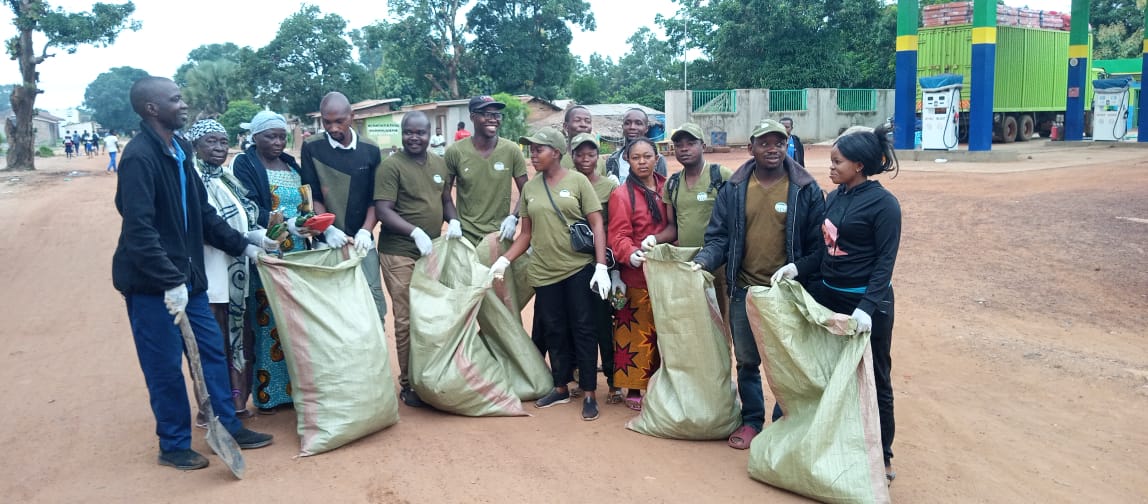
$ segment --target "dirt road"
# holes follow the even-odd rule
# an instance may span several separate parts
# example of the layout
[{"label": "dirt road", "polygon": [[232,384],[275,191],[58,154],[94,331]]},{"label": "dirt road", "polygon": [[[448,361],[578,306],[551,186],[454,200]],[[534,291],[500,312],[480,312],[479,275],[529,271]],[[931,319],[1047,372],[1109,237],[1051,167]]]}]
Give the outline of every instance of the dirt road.
[{"label": "dirt road", "polygon": [[[899,177],[879,179],[901,200],[904,216],[902,247],[895,274],[898,310],[893,349],[897,417],[895,501],[904,502],[1142,502],[1148,497],[1148,327],[1148,149],[1078,147],[1066,150],[1033,150],[1031,159],[994,165],[905,163]],[[0,502],[439,502],[800,502],[804,499],[747,478],[747,453],[731,450],[722,442],[681,442],[649,438],[623,429],[630,410],[604,404],[599,421],[581,422],[576,404],[531,412],[533,417],[475,419],[401,407],[399,425],[328,454],[298,459],[293,413],[255,417],[248,426],[276,434],[272,447],[247,452],[248,478],[237,483],[214,456],[209,469],[184,473],[156,465],[155,429],[120,295],[110,285],[110,263],[120,222],[112,204],[116,177],[102,174],[104,159],[39,159],[36,174],[0,173],[0,213],[8,224],[0,246],[0,380],[5,414],[0,415]],[[823,186],[828,186],[827,150],[811,146],[807,162]],[[734,167],[746,156],[735,153],[715,159]],[[207,453],[200,430],[193,447]]]}]

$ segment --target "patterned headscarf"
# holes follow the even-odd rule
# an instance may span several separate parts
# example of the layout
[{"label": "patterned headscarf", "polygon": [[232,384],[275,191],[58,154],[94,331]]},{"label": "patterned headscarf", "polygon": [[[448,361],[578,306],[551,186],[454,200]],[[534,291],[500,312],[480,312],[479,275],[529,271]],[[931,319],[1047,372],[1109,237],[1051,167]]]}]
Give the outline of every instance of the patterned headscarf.
[{"label": "patterned headscarf", "polygon": [[251,131],[252,135],[271,129],[287,129],[287,124],[285,118],[280,114],[268,110],[264,110],[256,114],[249,123],[242,123],[240,126]]},{"label": "patterned headscarf", "polygon": [[222,124],[215,120],[211,119],[205,119],[195,122],[187,131],[185,136],[187,140],[193,143],[204,136],[209,133],[222,133],[226,135],[226,130]]}]

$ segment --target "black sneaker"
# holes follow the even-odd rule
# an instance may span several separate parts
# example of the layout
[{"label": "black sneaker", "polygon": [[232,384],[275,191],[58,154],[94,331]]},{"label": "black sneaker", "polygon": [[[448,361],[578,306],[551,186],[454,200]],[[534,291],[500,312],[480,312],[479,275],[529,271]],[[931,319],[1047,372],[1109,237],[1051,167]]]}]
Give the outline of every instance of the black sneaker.
[{"label": "black sneaker", "polygon": [[585,421],[591,421],[596,420],[599,416],[598,406],[595,398],[587,396],[583,402],[582,413],[582,419]]},{"label": "black sneaker", "polygon": [[568,403],[570,402],[570,395],[569,391],[563,392],[558,392],[557,389],[552,389],[552,391],[542,398],[536,401],[535,407],[540,408],[547,408],[554,405]]},{"label": "black sneaker", "polygon": [[400,393],[400,398],[405,405],[414,408],[422,408],[427,406],[427,405],[411,387],[403,387]]},{"label": "black sneaker", "polygon": [[158,458],[158,464],[160,465],[173,467],[180,470],[195,470],[204,468],[209,465],[209,461],[204,457],[193,450],[178,450],[167,452],[161,452]]},{"label": "black sneaker", "polygon": [[242,428],[231,435],[242,449],[254,449],[264,447],[272,444],[273,436],[270,434],[256,432],[246,428]]}]

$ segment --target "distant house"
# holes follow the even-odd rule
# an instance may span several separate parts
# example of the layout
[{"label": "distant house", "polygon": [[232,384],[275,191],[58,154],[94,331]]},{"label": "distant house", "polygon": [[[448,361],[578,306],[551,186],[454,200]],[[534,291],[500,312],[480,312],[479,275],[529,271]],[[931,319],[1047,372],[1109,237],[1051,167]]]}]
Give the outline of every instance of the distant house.
[{"label": "distant house", "polygon": [[[63,120],[45,111],[38,110],[32,120],[36,146],[46,145],[54,147],[60,145],[62,141],[58,131],[58,126]],[[15,124],[16,118],[15,114],[9,109],[2,112],[4,116],[9,121]],[[8,134],[6,130],[5,135],[5,141],[10,142],[11,140],[7,138]]]},{"label": "distant house", "polygon": [[70,123],[58,126],[57,129],[60,135],[61,140],[65,132],[72,131],[77,131],[82,136],[85,131],[90,134],[94,132],[99,133],[103,131],[102,126],[97,122],[89,120],[89,121]]}]

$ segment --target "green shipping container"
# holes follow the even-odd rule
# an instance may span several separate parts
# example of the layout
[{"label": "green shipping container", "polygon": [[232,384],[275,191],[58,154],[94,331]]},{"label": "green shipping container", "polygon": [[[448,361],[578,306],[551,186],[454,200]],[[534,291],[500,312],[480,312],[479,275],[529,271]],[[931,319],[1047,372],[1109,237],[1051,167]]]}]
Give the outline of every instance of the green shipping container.
[{"label": "green shipping container", "polygon": [[[998,25],[995,63],[994,112],[1062,112],[1066,110],[1069,32]],[[961,96],[961,109],[968,111],[971,76],[971,51],[972,25],[959,25],[919,29],[918,67],[917,72],[918,77],[947,73],[963,75],[965,84]],[[1086,108],[1091,106],[1092,87],[1090,71],[1084,95],[1088,98],[1085,103]],[[920,104],[920,89],[918,83],[916,103]],[[1091,36],[1089,51],[1091,55]]]}]

